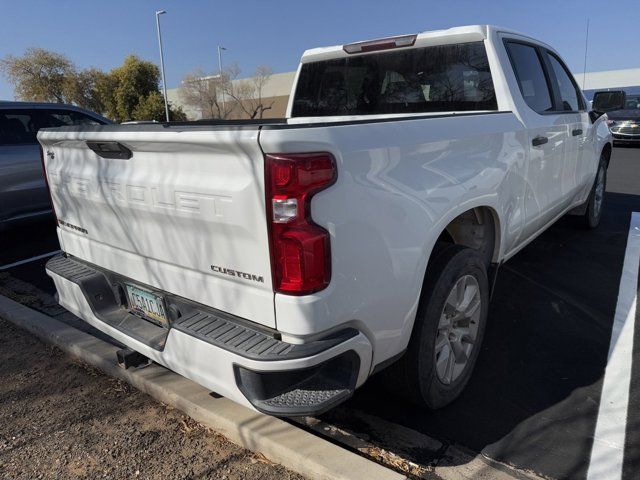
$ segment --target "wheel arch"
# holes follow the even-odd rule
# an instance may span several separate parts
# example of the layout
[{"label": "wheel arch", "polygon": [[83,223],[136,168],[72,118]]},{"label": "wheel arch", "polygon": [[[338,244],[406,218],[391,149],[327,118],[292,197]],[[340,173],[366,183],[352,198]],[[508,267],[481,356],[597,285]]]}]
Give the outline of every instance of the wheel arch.
[{"label": "wheel arch", "polygon": [[[478,250],[485,261],[488,268],[491,263],[498,263],[500,256],[501,237],[502,239],[500,218],[496,209],[488,205],[479,205],[454,214],[442,222],[440,232],[436,241],[451,243],[464,246]],[[432,244],[429,259],[433,250]]]},{"label": "wheel arch", "polygon": [[[452,212],[439,223],[438,235],[430,246],[427,258],[424,267],[418,298],[422,297],[436,243],[440,241],[474,248],[474,237],[473,233],[465,234],[459,227],[470,222],[467,228],[472,231],[482,225],[482,229],[478,232],[484,241],[484,259],[490,279],[490,284],[494,284],[492,278],[497,271],[501,256],[502,226],[498,212],[495,207],[484,203],[479,203],[475,206],[460,208]],[[413,332],[415,321],[415,317],[410,326],[409,332]],[[407,335],[407,344],[409,339]]]},{"label": "wheel arch", "polygon": [[465,203],[452,210],[433,226],[433,235],[426,240],[422,267],[419,287],[414,307],[414,316],[403,326],[399,348],[396,354],[384,362],[380,367],[376,367],[376,371],[381,370],[401,357],[405,352],[415,327],[418,304],[422,297],[436,243],[440,241],[466,246],[473,248],[473,235],[463,233],[459,227],[469,222],[468,229],[472,230],[482,225],[481,236],[486,239],[485,248],[486,255],[485,259],[490,283],[492,286],[502,254],[501,249],[503,236],[502,232],[503,224],[499,213],[495,205],[480,200],[474,204]]}]

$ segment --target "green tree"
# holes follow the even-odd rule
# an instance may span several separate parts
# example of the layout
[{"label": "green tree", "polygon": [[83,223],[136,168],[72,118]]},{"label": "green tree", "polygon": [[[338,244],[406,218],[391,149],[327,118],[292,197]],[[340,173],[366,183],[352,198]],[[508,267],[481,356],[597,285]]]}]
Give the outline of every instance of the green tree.
[{"label": "green tree", "polygon": [[[97,88],[108,116],[116,121],[147,120],[165,121],[164,100],[158,89],[160,74],[158,67],[154,63],[142,60],[134,55],[127,56],[122,66],[114,68],[107,74],[107,78],[102,79]],[[170,120],[185,120],[186,116],[180,108],[170,108]]]},{"label": "green tree", "polygon": [[62,103],[70,101],[68,89],[70,78],[76,75],[76,69],[72,62],[63,55],[38,48],[27,48],[24,55],[20,57],[9,55],[0,60],[0,69],[9,81],[14,86],[16,97],[24,100]]},{"label": "green tree", "polygon": [[108,75],[104,72],[95,68],[90,68],[76,73],[68,78],[65,85],[66,98],[68,102],[99,113],[105,113],[106,109],[105,101],[103,91],[108,91],[108,88],[100,88],[107,80]]},{"label": "green tree", "polygon": [[[132,113],[132,117],[136,120],[154,120],[162,122],[166,121],[165,109],[163,96],[157,91],[153,91],[148,96],[140,98],[138,103]],[[180,107],[174,107],[170,106],[170,121],[183,121],[187,120],[186,116]]]},{"label": "green tree", "polygon": [[[95,68],[78,71],[73,63],[63,55],[38,48],[28,48],[22,57],[7,56],[0,60],[0,70],[14,86],[17,98],[30,101],[45,101],[74,104],[105,115],[113,120],[121,122],[135,120],[165,120],[164,101],[158,89],[160,74],[157,66],[134,55],[127,56],[122,65],[113,69],[107,73]],[[170,108],[170,119],[175,120],[185,120],[187,115],[179,108]]]},{"label": "green tree", "polygon": [[70,103],[101,113],[105,112],[105,106],[98,86],[105,81],[106,74],[98,69],[94,68],[78,71],[75,65],[64,55],[39,48],[28,48],[22,56],[18,57],[9,55],[0,60],[0,70],[14,87],[16,98],[23,100],[47,102]]},{"label": "green tree", "polygon": [[113,93],[115,104],[116,119],[122,121],[136,120],[134,112],[139,103],[153,92],[158,92],[158,86],[160,74],[158,67],[151,62],[145,61],[140,59],[134,55],[130,55],[126,57],[122,66],[112,69],[109,73],[115,80],[115,89]]}]

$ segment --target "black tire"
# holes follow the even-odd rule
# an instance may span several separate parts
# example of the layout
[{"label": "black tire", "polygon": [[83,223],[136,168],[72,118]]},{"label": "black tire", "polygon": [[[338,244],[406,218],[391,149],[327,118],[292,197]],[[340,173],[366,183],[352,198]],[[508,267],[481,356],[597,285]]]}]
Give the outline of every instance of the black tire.
[{"label": "black tire", "polygon": [[[594,229],[598,227],[602,216],[604,199],[604,193],[606,189],[607,171],[607,163],[606,158],[602,155],[598,168],[594,182],[587,203],[587,207],[583,216],[582,217],[582,225],[588,229]],[[602,185],[598,184],[602,181]]]},{"label": "black tire", "polygon": [[[422,291],[412,335],[406,352],[396,363],[385,371],[384,382],[390,390],[403,396],[414,403],[434,409],[443,407],[455,400],[462,392],[470,378],[479,354],[484,334],[488,309],[490,289],[485,265],[480,255],[473,249],[451,244],[438,244],[430,260]],[[447,299],[459,280],[468,275],[473,276],[478,284],[480,301],[477,334],[466,364],[459,376],[448,384],[443,383],[437,371],[436,348],[436,340],[440,331],[439,327]]]}]

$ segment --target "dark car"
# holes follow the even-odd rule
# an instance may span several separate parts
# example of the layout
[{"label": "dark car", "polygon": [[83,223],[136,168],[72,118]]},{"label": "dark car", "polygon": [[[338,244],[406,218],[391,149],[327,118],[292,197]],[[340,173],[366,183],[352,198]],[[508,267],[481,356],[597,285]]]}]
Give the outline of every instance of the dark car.
[{"label": "dark car", "polygon": [[90,111],[70,105],[50,103],[18,102],[0,102],[0,230],[12,223],[24,220],[47,216],[52,213],[41,163],[40,148],[36,135],[39,129],[72,125],[96,125],[112,123],[107,119]]},{"label": "dark car", "polygon": [[614,139],[614,143],[635,143],[640,145],[640,94],[626,94],[625,109],[607,112],[608,119],[608,124]]}]

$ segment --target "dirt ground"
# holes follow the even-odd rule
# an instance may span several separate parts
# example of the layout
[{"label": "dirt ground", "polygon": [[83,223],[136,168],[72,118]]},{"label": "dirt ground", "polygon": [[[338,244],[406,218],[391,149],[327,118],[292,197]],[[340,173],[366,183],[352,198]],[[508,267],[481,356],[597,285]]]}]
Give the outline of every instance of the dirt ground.
[{"label": "dirt ground", "polygon": [[127,478],[252,480],[302,479],[302,477],[245,450],[179,412],[161,404],[120,381],[106,376],[89,366],[77,363],[60,351],[48,345],[0,318],[0,479],[51,479],[87,478],[123,479]]}]

